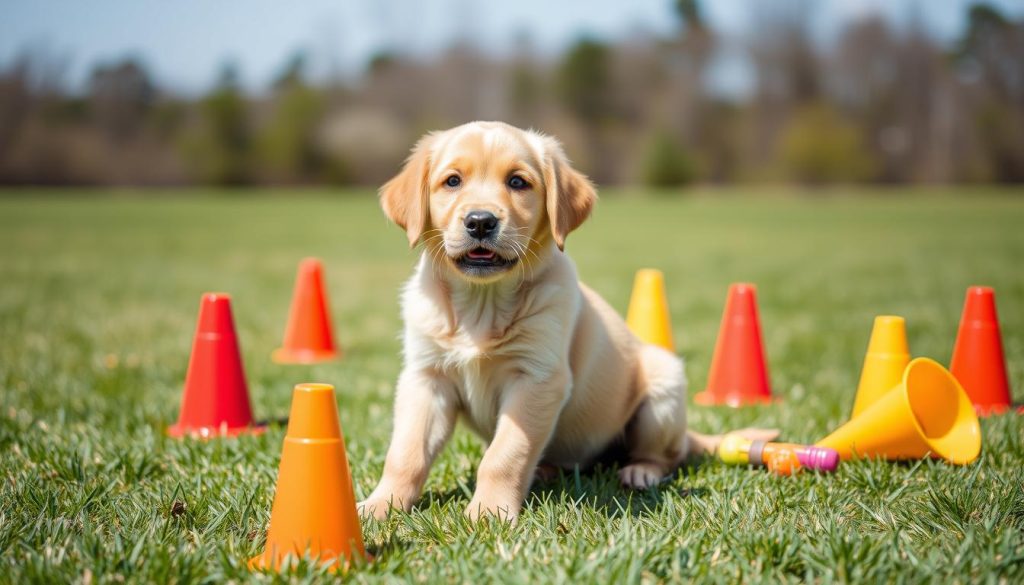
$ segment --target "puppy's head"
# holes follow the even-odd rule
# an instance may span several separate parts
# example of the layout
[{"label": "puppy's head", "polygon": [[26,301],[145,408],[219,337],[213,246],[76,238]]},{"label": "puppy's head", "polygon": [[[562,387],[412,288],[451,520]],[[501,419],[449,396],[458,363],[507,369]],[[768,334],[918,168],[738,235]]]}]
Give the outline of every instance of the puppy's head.
[{"label": "puppy's head", "polygon": [[570,167],[561,146],[552,138],[497,122],[474,122],[447,131],[429,134],[418,142],[401,172],[381,188],[382,208],[390,219],[405,229],[411,246],[423,242],[433,261],[442,263],[464,278],[479,282],[494,281],[539,258],[551,240],[562,250],[566,236],[587,218],[597,197],[588,179]]}]

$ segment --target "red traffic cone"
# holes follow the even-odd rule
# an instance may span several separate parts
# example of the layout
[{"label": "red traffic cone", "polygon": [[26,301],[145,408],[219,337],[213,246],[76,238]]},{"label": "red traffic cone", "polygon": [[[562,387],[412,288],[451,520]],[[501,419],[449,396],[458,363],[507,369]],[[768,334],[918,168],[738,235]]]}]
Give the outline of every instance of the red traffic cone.
[{"label": "red traffic cone", "polygon": [[265,428],[254,424],[243,367],[233,321],[229,295],[222,293],[205,293],[201,300],[199,317],[184,387],[179,421],[167,429],[169,435],[175,437],[188,435],[201,437],[224,436],[262,432]]},{"label": "red traffic cone", "polygon": [[[968,289],[958,333],[953,352],[950,370],[961,384],[973,403],[977,413],[982,416],[1004,412],[1011,407],[1011,396],[994,297],[994,291],[991,287],[973,286]],[[1017,412],[1024,412],[1023,407]]]},{"label": "red traffic cone", "polygon": [[772,400],[769,378],[756,302],[756,289],[753,284],[731,284],[714,352],[706,390],[693,397],[698,405],[726,405],[737,407],[755,403],[766,403]]},{"label": "red traffic cone", "polygon": [[273,361],[280,363],[294,363],[307,364],[333,360],[339,358],[341,352],[335,345],[323,281],[321,261],[314,258],[307,258],[300,263],[289,316],[282,347],[275,350],[272,354]]}]

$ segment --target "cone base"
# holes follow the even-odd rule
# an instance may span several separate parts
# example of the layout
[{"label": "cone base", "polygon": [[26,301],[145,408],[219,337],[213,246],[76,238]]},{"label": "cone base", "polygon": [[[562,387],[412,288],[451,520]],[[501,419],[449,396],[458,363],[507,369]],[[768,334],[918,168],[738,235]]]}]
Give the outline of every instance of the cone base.
[{"label": "cone base", "polygon": [[[290,558],[283,559],[275,565],[267,561],[264,554],[260,554],[250,559],[247,564],[249,569],[258,571],[269,570],[279,571],[284,561],[295,559],[289,555]],[[321,562],[317,561],[318,565],[325,567],[332,571],[338,571],[347,568],[348,564],[339,557],[331,559],[325,559]]]},{"label": "cone base", "polygon": [[259,435],[266,431],[267,426],[255,424],[237,427],[215,426],[191,427],[187,427],[180,424],[174,424],[166,429],[167,435],[173,438],[184,438],[186,437],[200,439],[226,438],[235,437],[242,435]]},{"label": "cone base", "polygon": [[713,393],[709,390],[705,390],[694,395],[694,402],[699,405],[704,406],[723,406],[738,407],[754,405],[765,405],[781,401],[781,399],[770,396],[748,396],[730,395],[723,398]]},{"label": "cone base", "polygon": [[336,350],[288,349],[290,348],[279,348],[272,351],[271,358],[273,362],[281,364],[310,364],[334,361],[341,358],[341,352]]},{"label": "cone base", "polygon": [[1002,405],[982,405],[976,404],[973,406],[978,417],[985,417],[1005,414],[1007,413],[1024,414],[1024,405],[1000,404]]},{"label": "cone base", "polygon": [[[268,562],[264,554],[260,554],[249,559],[246,566],[253,571],[269,571],[267,570],[279,571],[283,562],[279,563],[275,566]],[[349,562],[339,556],[332,559],[325,559],[317,563],[335,572],[348,570],[353,563]],[[363,559],[356,558],[356,562],[373,562],[376,558],[367,551]],[[288,561],[295,558],[291,557]]]}]

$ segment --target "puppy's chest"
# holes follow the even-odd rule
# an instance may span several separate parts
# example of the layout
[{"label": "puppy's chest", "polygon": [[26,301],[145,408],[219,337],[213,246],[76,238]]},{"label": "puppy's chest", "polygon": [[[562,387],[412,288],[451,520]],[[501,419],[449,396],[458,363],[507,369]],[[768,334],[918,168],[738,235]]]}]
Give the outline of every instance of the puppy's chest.
[{"label": "puppy's chest", "polygon": [[521,375],[524,361],[520,354],[507,344],[499,347],[482,347],[469,340],[446,343],[438,348],[438,367],[451,381],[458,395],[462,410],[469,425],[487,440],[493,437],[501,401],[511,382]]},{"label": "puppy's chest", "polygon": [[493,438],[503,397],[524,376],[543,376],[545,372],[553,369],[548,363],[541,363],[541,356],[553,355],[538,340],[530,338],[530,327],[522,328],[522,324],[512,323],[497,335],[485,335],[478,331],[459,329],[455,335],[434,337],[431,341],[433,365],[449,379],[458,395],[465,421],[479,434],[488,440]]},{"label": "puppy's chest", "polygon": [[523,311],[511,309],[497,310],[485,304],[483,308],[472,307],[455,313],[454,323],[439,318],[433,320],[425,319],[409,324],[419,331],[423,339],[430,348],[430,353],[438,368],[444,371],[457,371],[469,377],[481,372],[483,379],[489,378],[486,374],[510,364],[529,359],[530,354],[537,350],[536,333],[530,319],[521,317]]},{"label": "puppy's chest", "polygon": [[503,395],[522,377],[543,380],[558,368],[567,332],[559,326],[552,312],[532,303],[533,298],[476,291],[474,296],[453,296],[450,311],[424,311],[406,314],[406,325],[412,329],[411,346],[407,348],[407,359],[414,359],[421,365],[442,373],[450,380],[457,393],[466,420],[483,438],[492,439]]}]

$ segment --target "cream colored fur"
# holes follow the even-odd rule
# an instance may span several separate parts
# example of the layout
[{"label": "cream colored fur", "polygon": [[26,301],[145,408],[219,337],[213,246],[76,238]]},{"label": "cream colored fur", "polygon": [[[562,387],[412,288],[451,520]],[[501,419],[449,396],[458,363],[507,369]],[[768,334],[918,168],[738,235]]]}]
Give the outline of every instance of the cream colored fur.
[{"label": "cream colored fur", "polygon": [[[381,518],[393,507],[408,511],[420,495],[433,460],[443,448],[459,417],[489,444],[478,469],[475,493],[466,511],[473,518],[486,514],[516,518],[539,464],[568,468],[587,465],[616,439],[625,439],[630,460],[620,471],[621,483],[632,488],[650,488],[693,451],[713,449],[718,438],[686,433],[686,381],[682,360],[665,350],[639,341],[627,328],[621,317],[597,294],[579,282],[574,264],[562,250],[566,235],[586,219],[596,199],[591,183],[570,167],[556,140],[500,123],[476,122],[425,137],[417,146],[402,172],[380,190],[385,213],[408,232],[410,244],[425,247],[401,298],[404,323],[404,367],[397,384],[393,434],[381,481],[359,509]],[[468,241],[462,219],[470,210],[489,210],[500,219],[500,232],[492,247],[500,256],[517,259],[510,269],[493,275],[466,275],[455,260],[475,243]],[[524,190],[509,189],[509,179],[520,175],[530,187]],[[449,188],[444,182],[453,174],[461,178],[459,188]]]}]

